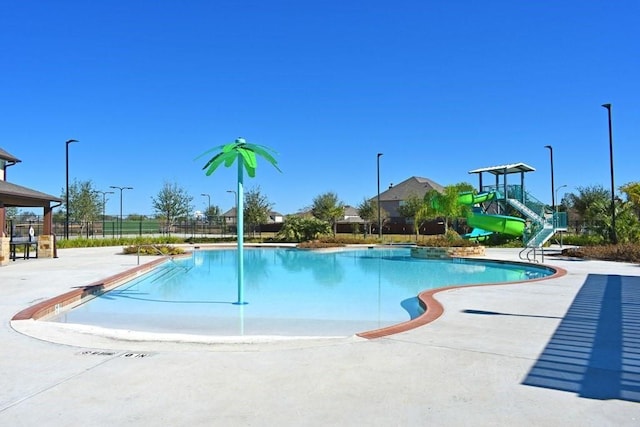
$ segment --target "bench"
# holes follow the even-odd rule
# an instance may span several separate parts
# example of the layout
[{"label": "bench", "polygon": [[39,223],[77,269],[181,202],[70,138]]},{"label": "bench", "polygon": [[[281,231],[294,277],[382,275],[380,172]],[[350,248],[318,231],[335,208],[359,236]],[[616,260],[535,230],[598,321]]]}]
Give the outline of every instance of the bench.
[{"label": "bench", "polygon": [[14,261],[17,259],[16,252],[16,248],[22,247],[23,259],[30,259],[31,247],[35,245],[35,258],[39,257],[38,256],[38,251],[37,238],[14,238],[9,241],[10,249],[10,259]]}]

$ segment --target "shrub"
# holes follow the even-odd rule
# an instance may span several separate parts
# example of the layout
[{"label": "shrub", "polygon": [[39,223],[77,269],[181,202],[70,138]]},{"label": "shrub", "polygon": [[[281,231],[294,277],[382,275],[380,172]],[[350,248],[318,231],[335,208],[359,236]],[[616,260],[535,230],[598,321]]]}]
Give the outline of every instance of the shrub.
[{"label": "shrub", "polygon": [[640,245],[636,244],[621,244],[617,245],[587,246],[572,248],[566,248],[562,250],[562,255],[567,256],[581,258],[636,263],[640,263]]},{"label": "shrub", "polygon": [[422,240],[417,243],[417,246],[432,247],[470,247],[480,245],[476,242],[461,238],[459,235],[456,237],[457,233],[453,232],[456,234],[450,233],[447,235],[425,236]]},{"label": "shrub", "polygon": [[171,236],[153,237],[139,236],[137,237],[109,238],[99,239],[88,239],[84,238],[64,239],[56,241],[56,247],[61,249],[66,248],[97,247],[116,246],[132,245],[151,244],[173,244],[184,243],[186,239]]},{"label": "shrub", "polygon": [[345,245],[340,243],[334,242],[328,242],[317,240],[308,241],[302,242],[297,245],[298,248],[311,249],[329,248],[338,247],[344,247]]},{"label": "shrub", "polygon": [[444,235],[444,238],[449,241],[453,242],[457,242],[458,241],[463,240],[459,233],[453,229],[449,228]]},{"label": "shrub", "polygon": [[343,245],[348,244],[374,244],[378,242],[378,239],[373,237],[365,238],[357,236],[349,236],[342,235],[334,237],[328,236],[316,240],[318,241],[330,244],[339,244]]},{"label": "shrub", "polygon": [[276,236],[284,241],[293,242],[298,242],[316,239],[319,235],[328,234],[331,232],[331,227],[328,222],[312,217],[303,217],[292,215],[286,217],[281,229]]},{"label": "shrub", "polygon": [[190,238],[184,239],[184,243],[195,244],[218,243],[235,242],[237,238],[233,237],[218,237],[214,238],[210,237],[188,237]]},{"label": "shrub", "polygon": [[601,245],[605,243],[605,241],[602,236],[597,235],[593,235],[581,234],[579,235],[566,233],[562,236],[563,244],[579,246],[590,246]]},{"label": "shrub", "polygon": [[123,248],[123,253],[126,254],[154,255],[159,255],[160,253],[163,255],[177,255],[185,253],[184,249],[178,247],[167,245],[131,245]]}]

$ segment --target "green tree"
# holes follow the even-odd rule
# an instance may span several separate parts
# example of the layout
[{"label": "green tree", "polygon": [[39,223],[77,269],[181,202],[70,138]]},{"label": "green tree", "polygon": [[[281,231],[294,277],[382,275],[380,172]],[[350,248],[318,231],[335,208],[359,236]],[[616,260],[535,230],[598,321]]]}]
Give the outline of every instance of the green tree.
[{"label": "green tree", "polygon": [[245,196],[244,217],[246,221],[251,227],[252,235],[255,235],[255,230],[258,225],[267,223],[273,204],[269,202],[268,198],[261,193],[259,186],[245,192]]},{"label": "green tree", "polygon": [[[619,243],[635,243],[640,241],[640,223],[633,204],[629,202],[622,202],[620,203],[616,203],[616,236]],[[611,217],[607,216],[604,222],[607,232],[611,227]]]},{"label": "green tree", "polygon": [[[15,228],[20,225],[26,225],[38,221],[38,216],[35,212],[31,211],[20,210],[16,207],[6,207],[5,210],[6,227],[6,231],[7,235],[13,235],[17,232]],[[15,229],[9,230],[10,225]],[[0,236],[2,231],[0,230]]]},{"label": "green tree", "polygon": [[[99,194],[94,188],[91,180],[85,181],[79,181],[75,180],[69,187],[69,206],[65,206],[65,210],[68,210],[70,223],[75,223],[80,225],[79,232],[82,236],[90,223],[99,219],[102,213],[102,200]],[[66,194],[63,188],[61,199],[62,198],[66,200]]]},{"label": "green tree", "polygon": [[33,211],[20,211],[15,218],[18,222],[23,223],[35,222],[38,221],[38,215]]},{"label": "green tree", "polygon": [[187,217],[192,208],[191,202],[193,201],[193,197],[188,194],[186,190],[174,183],[165,182],[155,198],[152,196],[152,206],[158,218],[165,221],[166,230],[170,233],[177,220],[181,218]]},{"label": "green tree", "polygon": [[[619,243],[625,243],[638,242],[640,238],[640,183],[636,182],[630,182],[619,187],[620,192],[625,196],[625,200],[616,198],[614,203],[616,220],[616,236]],[[608,200],[599,200],[595,209],[590,213],[595,216],[599,213],[600,217],[595,230],[606,239],[611,229],[611,202],[609,198]],[[610,192],[606,195],[610,197]]]},{"label": "green tree", "polygon": [[[372,223],[377,223],[378,217],[378,205],[376,200],[364,198],[362,202],[357,206],[358,215],[365,221],[367,228],[367,234],[371,234]],[[385,210],[381,208],[380,213],[380,220],[382,224],[388,218],[388,214]]]},{"label": "green tree", "polygon": [[215,205],[210,205],[205,211],[205,218],[206,216],[208,222],[211,223],[216,223],[220,221],[221,214],[221,210],[219,206]]},{"label": "green tree", "polygon": [[17,218],[18,214],[18,208],[16,207],[6,207],[5,210],[5,217],[7,221],[10,220],[14,220]]},{"label": "green tree", "polygon": [[52,219],[54,224],[64,224],[64,223],[66,219],[65,211],[60,209],[53,211],[53,219]]},{"label": "green tree", "polygon": [[344,203],[340,201],[336,193],[332,192],[328,192],[318,196],[313,199],[311,211],[312,215],[316,218],[327,222],[332,226],[334,237],[337,232],[337,223],[339,220],[344,218],[344,211],[345,207]]},{"label": "green tree", "polygon": [[[578,194],[569,193],[566,198],[569,205],[584,223],[589,231],[594,233],[606,240],[611,239],[612,222],[611,201],[611,192],[600,185],[585,187],[577,187]],[[614,206],[616,218],[616,235],[619,241],[629,241],[635,239],[636,229],[634,222],[637,222],[637,214],[635,204],[630,200],[634,200],[636,186],[632,184],[620,188],[626,194],[629,200],[625,202],[617,197],[614,202]]]},{"label": "green tree", "polygon": [[442,214],[438,208],[438,205],[441,195],[436,189],[430,189],[424,196],[421,204],[414,214],[414,221],[416,225],[416,240],[418,237],[420,228],[424,222],[437,219]]},{"label": "green tree", "polygon": [[432,190],[426,193],[424,199],[425,205],[429,206],[431,210],[426,211],[432,216],[444,218],[445,234],[447,234],[451,220],[466,216],[469,207],[465,205],[458,203],[458,197],[461,192],[474,191],[474,187],[470,184],[465,182],[444,187],[442,192]]},{"label": "green tree", "polygon": [[570,206],[582,220],[588,223],[594,223],[602,220],[602,216],[606,213],[606,205],[610,208],[611,192],[600,185],[595,186],[577,187],[578,194],[572,193],[565,194]]},{"label": "green tree", "polygon": [[621,186],[619,189],[626,197],[627,200],[631,205],[637,216],[640,217],[640,182],[631,182]]},{"label": "green tree", "polygon": [[416,240],[418,239],[419,233],[419,225],[416,220],[418,216],[418,220],[425,215],[419,213],[425,207],[423,206],[424,202],[423,199],[416,195],[409,195],[405,200],[401,202],[398,208],[399,215],[406,219],[409,223],[413,223],[414,227],[414,231],[416,235]]}]

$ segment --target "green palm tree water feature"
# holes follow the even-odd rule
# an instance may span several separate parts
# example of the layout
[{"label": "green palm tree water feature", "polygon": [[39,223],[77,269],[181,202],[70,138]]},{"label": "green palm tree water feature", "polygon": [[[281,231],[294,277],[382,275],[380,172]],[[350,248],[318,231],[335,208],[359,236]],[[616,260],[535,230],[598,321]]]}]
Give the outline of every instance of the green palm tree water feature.
[{"label": "green palm tree water feature", "polygon": [[236,210],[238,269],[238,300],[236,304],[246,304],[244,297],[244,266],[243,260],[244,256],[243,249],[244,239],[243,232],[244,228],[243,213],[243,201],[244,197],[243,192],[243,185],[244,171],[246,170],[248,176],[254,179],[257,166],[257,155],[261,156],[274,166],[277,170],[281,172],[274,157],[275,151],[268,147],[249,143],[243,138],[237,138],[234,142],[212,148],[196,158],[200,158],[213,152],[218,152],[202,167],[208,177],[223,163],[226,167],[231,167],[237,160],[237,193]]}]

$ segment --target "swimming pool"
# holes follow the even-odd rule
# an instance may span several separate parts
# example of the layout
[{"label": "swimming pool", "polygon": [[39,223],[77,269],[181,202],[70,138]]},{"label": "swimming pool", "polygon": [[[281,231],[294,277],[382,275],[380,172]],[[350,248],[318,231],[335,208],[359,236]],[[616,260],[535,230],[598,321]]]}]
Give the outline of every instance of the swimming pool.
[{"label": "swimming pool", "polygon": [[190,257],[171,260],[150,272],[75,308],[52,317],[49,321],[140,331],[225,336],[251,335],[290,336],[345,336],[386,327],[407,321],[422,314],[416,295],[425,290],[454,285],[524,281],[552,275],[554,271],[547,267],[466,259],[428,260],[411,257],[409,248],[374,248],[321,252],[284,248],[246,248],[244,262],[245,298],[248,305],[237,305],[237,254],[235,250],[195,250]]}]

